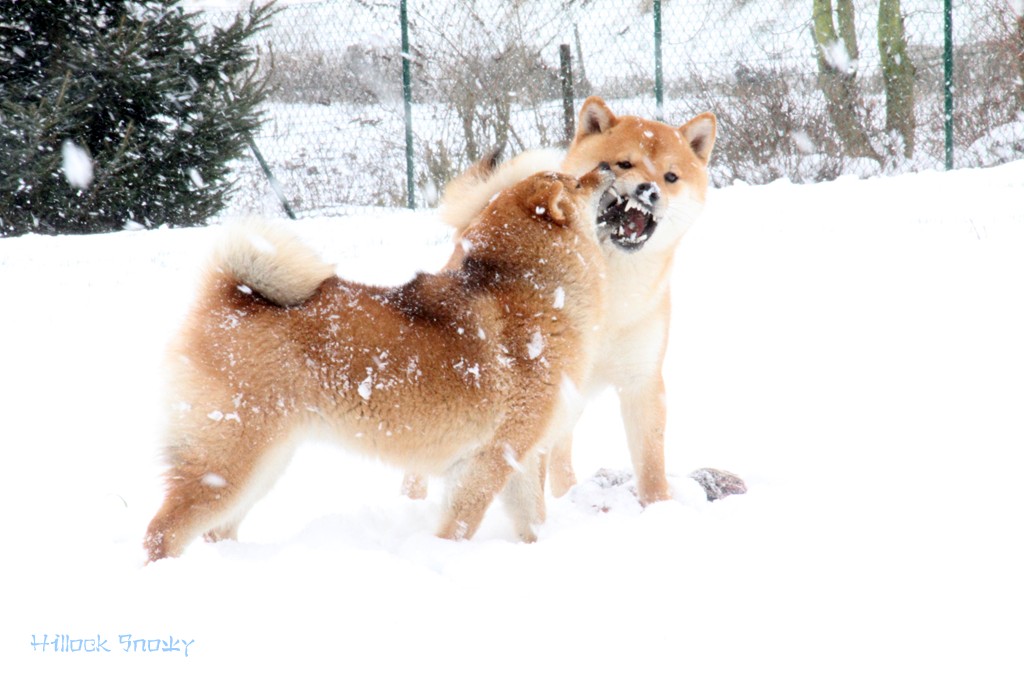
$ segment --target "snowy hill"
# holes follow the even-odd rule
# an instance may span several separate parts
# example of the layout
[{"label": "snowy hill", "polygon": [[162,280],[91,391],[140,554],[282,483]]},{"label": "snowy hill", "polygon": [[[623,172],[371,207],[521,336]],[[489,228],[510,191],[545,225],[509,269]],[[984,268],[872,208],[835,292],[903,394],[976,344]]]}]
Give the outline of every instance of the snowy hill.
[{"label": "snowy hill", "polygon": [[[349,680],[694,679],[755,680],[1011,680],[1024,676],[1020,534],[1024,440],[1024,161],[991,168],[805,185],[736,186],[712,191],[705,214],[679,247],[674,284],[674,318],[666,373],[669,417],[668,460],[677,499],[642,510],[626,497],[588,482],[598,468],[629,469],[614,398],[604,395],[590,406],[577,431],[575,463],[582,484],[567,498],[549,501],[549,520],[535,545],[517,544],[499,504],[492,508],[475,540],[452,544],[431,536],[441,511],[437,492],[417,503],[397,494],[402,473],[317,443],[303,448],[279,485],[252,511],[237,542],[193,545],[183,557],[142,568],[141,534],[161,499],[158,464],[160,356],[193,295],[196,271],[218,235],[216,229],[0,239],[0,289],[6,294],[0,348],[0,449],[10,466],[0,478],[5,565],[0,660],[21,679],[243,679],[251,676]],[[448,235],[431,212],[396,212],[300,222],[296,229],[351,278],[400,283],[418,269],[438,268],[448,254]],[[702,465],[730,469],[746,478],[749,493],[709,504],[686,473]]]}]

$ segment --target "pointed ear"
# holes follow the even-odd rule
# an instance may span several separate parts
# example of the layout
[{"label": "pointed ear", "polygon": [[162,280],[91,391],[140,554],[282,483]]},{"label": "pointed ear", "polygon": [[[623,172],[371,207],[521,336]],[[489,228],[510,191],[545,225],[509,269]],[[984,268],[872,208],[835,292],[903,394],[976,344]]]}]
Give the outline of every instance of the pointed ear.
[{"label": "pointed ear", "polygon": [[557,225],[566,225],[572,217],[572,203],[561,182],[553,180],[549,180],[538,186],[533,194],[529,203],[534,214]]},{"label": "pointed ear", "polygon": [[699,115],[679,128],[679,132],[687,141],[698,158],[706,165],[712,152],[716,136],[717,126],[716,117],[711,112],[706,112]]},{"label": "pointed ear", "polygon": [[572,212],[572,203],[565,191],[564,187],[561,182],[552,183],[551,192],[548,198],[547,207],[547,212],[552,221],[558,225],[565,225],[570,221]]},{"label": "pointed ear", "polygon": [[586,136],[603,132],[616,124],[617,118],[601,98],[596,96],[590,96],[584,103],[580,111],[576,140],[578,141]]}]

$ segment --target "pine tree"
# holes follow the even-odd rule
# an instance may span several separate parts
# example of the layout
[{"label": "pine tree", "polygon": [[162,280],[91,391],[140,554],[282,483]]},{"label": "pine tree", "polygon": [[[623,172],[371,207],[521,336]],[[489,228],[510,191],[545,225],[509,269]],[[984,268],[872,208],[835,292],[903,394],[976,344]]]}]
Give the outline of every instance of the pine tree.
[{"label": "pine tree", "polygon": [[[0,5],[0,236],[26,233],[84,233],[117,230],[134,223],[149,228],[200,224],[222,209],[231,188],[227,163],[240,156],[260,122],[258,108],[265,94],[265,80],[256,76],[256,60],[248,38],[266,26],[273,13],[269,5],[251,7],[226,28],[205,27],[199,15],[187,13],[172,0],[4,0]],[[70,172],[68,154],[76,148],[91,156],[91,176]]]}]

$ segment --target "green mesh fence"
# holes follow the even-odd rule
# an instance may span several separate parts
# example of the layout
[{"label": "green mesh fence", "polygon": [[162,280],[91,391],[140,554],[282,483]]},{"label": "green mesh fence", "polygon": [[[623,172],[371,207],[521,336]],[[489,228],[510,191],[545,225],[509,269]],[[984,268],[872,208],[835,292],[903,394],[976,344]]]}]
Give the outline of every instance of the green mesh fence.
[{"label": "green mesh fence", "polygon": [[[402,0],[281,1],[272,27],[257,39],[274,87],[257,145],[298,215],[330,215],[409,205],[409,164],[416,207],[433,206],[444,183],[482,154],[499,148],[507,157],[525,148],[565,144],[562,63],[570,56],[573,111],[588,94],[602,95],[614,110],[680,123],[707,109],[719,116],[719,135],[712,161],[712,181],[720,187],[734,182],[763,183],[784,177],[796,182],[822,181],[850,173],[864,176],[946,168],[948,158],[953,167],[986,166],[1024,157],[1024,0],[952,0],[952,83],[946,88],[944,0],[512,0],[406,0],[409,52],[402,52]],[[257,162],[246,159],[238,164],[239,187],[232,211],[281,210]],[[232,2],[195,2],[214,23],[229,20]],[[406,134],[406,102],[403,95],[403,58],[409,58],[411,137]],[[952,95],[952,125],[947,127],[948,95]]]}]

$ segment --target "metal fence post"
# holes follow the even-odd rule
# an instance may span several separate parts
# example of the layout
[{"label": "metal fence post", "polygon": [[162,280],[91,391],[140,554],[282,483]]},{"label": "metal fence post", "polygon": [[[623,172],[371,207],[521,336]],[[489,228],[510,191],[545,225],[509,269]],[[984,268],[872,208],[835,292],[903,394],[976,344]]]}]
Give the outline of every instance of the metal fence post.
[{"label": "metal fence post", "polygon": [[414,165],[412,115],[412,101],[410,64],[411,60],[408,29],[407,0],[401,0],[400,7],[400,16],[402,39],[402,68],[403,90],[405,125],[407,197],[407,205],[411,210],[416,208],[414,189]]},{"label": "metal fence post", "polygon": [[954,158],[953,127],[953,43],[952,20],[953,22],[952,0],[944,0],[944,99],[945,165],[946,170],[952,170]]},{"label": "metal fence post", "polygon": [[272,190],[275,194],[289,218],[293,220],[297,219],[296,215],[290,205],[284,193],[282,186],[274,175],[269,165],[260,151],[251,135],[246,135],[246,140],[249,147],[263,171]]},{"label": "metal fence post", "polygon": [[575,124],[574,115],[575,111],[571,53],[569,44],[561,44],[560,49],[560,76],[562,89],[564,134],[566,144],[570,143],[574,136]]},{"label": "metal fence post", "polygon": [[661,0],[653,0],[654,30],[655,68],[655,89],[656,111],[655,117],[659,120],[664,120],[664,94],[662,60],[662,37],[661,14]]}]

